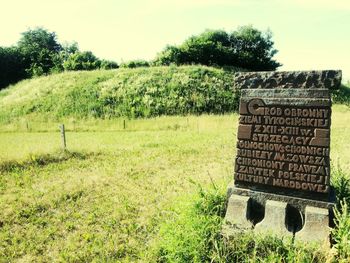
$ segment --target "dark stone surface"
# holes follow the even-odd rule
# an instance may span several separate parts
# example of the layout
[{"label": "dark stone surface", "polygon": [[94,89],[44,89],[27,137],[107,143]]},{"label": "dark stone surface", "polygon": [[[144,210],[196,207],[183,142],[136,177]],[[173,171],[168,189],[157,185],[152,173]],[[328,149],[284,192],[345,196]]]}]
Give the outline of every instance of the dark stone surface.
[{"label": "dark stone surface", "polygon": [[281,71],[263,72],[240,72],[235,74],[235,84],[237,88],[242,89],[271,89],[276,88],[287,89],[291,88],[300,89],[307,89],[311,88],[316,89],[337,89],[341,82],[341,70],[326,70],[324,71],[295,71],[285,72]]}]

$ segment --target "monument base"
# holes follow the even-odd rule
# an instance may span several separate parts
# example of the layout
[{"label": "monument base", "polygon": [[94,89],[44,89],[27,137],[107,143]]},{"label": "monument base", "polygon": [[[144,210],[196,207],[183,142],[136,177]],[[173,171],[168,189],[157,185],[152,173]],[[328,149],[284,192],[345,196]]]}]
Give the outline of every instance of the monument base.
[{"label": "monument base", "polygon": [[286,196],[250,190],[248,189],[238,188],[231,184],[228,190],[228,198],[227,209],[225,218],[226,224],[223,229],[226,234],[230,235],[234,232],[242,230],[252,229],[257,233],[268,232],[283,237],[288,237],[293,238],[298,241],[315,242],[330,244],[330,226],[333,219],[332,212],[334,202],[325,202]]}]

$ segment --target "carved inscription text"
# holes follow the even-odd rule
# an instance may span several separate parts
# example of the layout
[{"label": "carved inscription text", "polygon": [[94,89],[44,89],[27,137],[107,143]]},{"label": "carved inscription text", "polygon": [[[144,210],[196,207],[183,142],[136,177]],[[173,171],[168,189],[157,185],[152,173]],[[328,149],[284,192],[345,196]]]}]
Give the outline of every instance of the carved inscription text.
[{"label": "carved inscription text", "polygon": [[237,145],[237,152],[234,177],[236,184],[253,185],[260,187],[267,186],[307,192],[328,193],[330,177],[329,164],[330,122],[330,107],[322,106],[314,106],[310,107],[294,105],[280,105],[266,104],[263,99],[253,99],[241,101]]}]

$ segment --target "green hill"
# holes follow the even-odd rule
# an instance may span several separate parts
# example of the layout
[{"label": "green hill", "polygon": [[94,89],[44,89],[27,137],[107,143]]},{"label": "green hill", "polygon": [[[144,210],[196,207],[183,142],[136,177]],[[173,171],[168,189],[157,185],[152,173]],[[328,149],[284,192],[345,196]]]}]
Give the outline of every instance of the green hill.
[{"label": "green hill", "polygon": [[125,116],[130,117],[147,117],[163,115],[211,113],[218,113],[231,112],[237,108],[238,94],[233,88],[233,72],[202,66],[191,66],[171,67],[157,67],[130,69],[107,70],[68,72],[32,79],[22,81],[0,92],[0,118],[4,121],[29,115],[55,119],[66,117],[83,118],[90,117],[105,118]]},{"label": "green hill", "polygon": [[[0,91],[0,123],[9,123],[21,118],[36,120],[59,120],[69,118],[77,119],[94,118],[109,118],[126,117],[130,118],[151,117],[165,115],[174,115],[224,113],[236,111],[238,105],[239,91],[234,89],[233,85],[234,79],[232,70],[226,70],[203,66],[171,66],[169,67],[148,67],[132,69],[103,70],[89,71],[67,72],[22,81],[5,89]],[[350,105],[350,89],[343,85],[340,90],[333,92],[333,102]]]}]

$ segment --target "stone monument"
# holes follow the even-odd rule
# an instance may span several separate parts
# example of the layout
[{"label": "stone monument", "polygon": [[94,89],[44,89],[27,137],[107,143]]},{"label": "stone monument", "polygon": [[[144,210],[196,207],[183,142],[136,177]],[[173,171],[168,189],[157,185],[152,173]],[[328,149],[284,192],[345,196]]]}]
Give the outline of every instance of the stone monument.
[{"label": "stone monument", "polygon": [[246,229],[254,229],[254,232],[269,231],[280,236],[286,236],[293,237],[297,240],[323,242],[329,242],[330,225],[332,210],[335,200],[334,194],[330,186],[330,141],[331,107],[330,90],[338,88],[341,81],[341,71],[328,70],[324,71],[277,72],[258,72],[236,73],[235,79],[236,87],[241,90],[241,95],[239,111],[239,123],[237,135],[237,151],[234,172],[234,183],[229,186],[225,230]]}]

